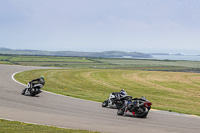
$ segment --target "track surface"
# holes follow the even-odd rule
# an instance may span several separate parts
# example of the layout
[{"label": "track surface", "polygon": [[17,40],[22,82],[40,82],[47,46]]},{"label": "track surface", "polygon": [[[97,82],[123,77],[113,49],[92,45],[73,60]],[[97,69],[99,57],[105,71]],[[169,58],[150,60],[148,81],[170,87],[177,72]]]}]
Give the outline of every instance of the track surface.
[{"label": "track surface", "polygon": [[14,72],[23,71],[35,69],[44,69],[40,67],[30,67],[11,65],[0,65],[0,118],[10,119],[20,121],[34,123],[45,125],[49,125],[68,128],[89,130],[93,131],[108,132],[119,133],[123,132],[130,133],[136,132],[145,133],[164,133],[168,132],[172,133],[200,133],[200,117],[196,117],[187,115],[180,115],[176,113],[171,113],[160,111],[150,111],[148,116],[144,119],[137,118],[124,116],[119,116],[116,114],[117,110],[116,109],[102,108],[101,103],[84,100],[63,96],[53,94],[46,92],[42,93],[37,97],[22,96],[20,93],[24,86],[17,83],[11,78]]}]

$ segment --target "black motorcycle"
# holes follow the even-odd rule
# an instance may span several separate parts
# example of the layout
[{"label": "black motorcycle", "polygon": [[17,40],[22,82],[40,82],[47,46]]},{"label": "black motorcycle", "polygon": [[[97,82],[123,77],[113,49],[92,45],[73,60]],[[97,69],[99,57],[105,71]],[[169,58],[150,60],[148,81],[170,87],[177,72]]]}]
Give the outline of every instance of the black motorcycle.
[{"label": "black motorcycle", "polygon": [[131,115],[139,118],[143,118],[147,116],[149,111],[151,108],[152,103],[148,101],[145,97],[140,97],[142,98],[137,98],[131,99],[133,98],[126,99],[125,103],[119,110],[118,108],[117,114],[120,115]]},{"label": "black motorcycle", "polygon": [[26,88],[22,90],[21,94],[27,96],[34,96],[42,92],[41,89],[43,86],[44,85],[38,84],[32,86],[31,83],[28,83]]}]

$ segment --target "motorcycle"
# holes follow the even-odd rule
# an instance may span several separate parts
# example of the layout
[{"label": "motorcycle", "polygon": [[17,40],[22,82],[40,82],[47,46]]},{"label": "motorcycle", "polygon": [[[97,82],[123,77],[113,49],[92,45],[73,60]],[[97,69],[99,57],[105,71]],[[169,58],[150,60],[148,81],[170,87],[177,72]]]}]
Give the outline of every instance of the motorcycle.
[{"label": "motorcycle", "polygon": [[44,86],[40,84],[36,84],[33,86],[30,84],[32,83],[28,83],[26,88],[22,90],[21,94],[27,96],[34,96],[42,92],[41,89],[41,88]]},{"label": "motorcycle", "polygon": [[119,109],[118,108],[117,114],[120,115],[131,115],[139,118],[143,118],[147,116],[149,111],[151,108],[152,103],[148,101],[145,97],[140,97],[142,98],[133,98],[135,99],[130,98],[126,100],[124,105]]},{"label": "motorcycle", "polygon": [[124,95],[118,93],[114,93],[114,92],[110,94],[109,99],[106,100],[102,103],[102,107],[107,107],[108,106],[112,108],[117,108],[117,109],[121,108],[124,104],[125,101],[127,97],[131,97],[126,94],[128,93],[124,93]]}]

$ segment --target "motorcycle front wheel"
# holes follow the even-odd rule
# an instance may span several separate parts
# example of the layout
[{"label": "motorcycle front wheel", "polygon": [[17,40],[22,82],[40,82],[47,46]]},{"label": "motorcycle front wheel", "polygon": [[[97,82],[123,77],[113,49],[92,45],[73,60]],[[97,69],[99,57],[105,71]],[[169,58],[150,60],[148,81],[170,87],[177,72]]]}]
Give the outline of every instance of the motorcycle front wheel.
[{"label": "motorcycle front wheel", "polygon": [[120,108],[119,110],[118,108],[117,114],[119,115],[123,115],[125,110],[124,108]]},{"label": "motorcycle front wheel", "polygon": [[102,107],[107,107],[108,105],[108,100],[106,100],[102,103]]},{"label": "motorcycle front wheel", "polygon": [[27,88],[26,88],[22,90],[21,94],[24,95]]},{"label": "motorcycle front wheel", "polygon": [[145,118],[148,114],[149,110],[145,107],[146,108],[142,108],[143,111],[139,113],[138,112],[135,116],[139,118]]}]

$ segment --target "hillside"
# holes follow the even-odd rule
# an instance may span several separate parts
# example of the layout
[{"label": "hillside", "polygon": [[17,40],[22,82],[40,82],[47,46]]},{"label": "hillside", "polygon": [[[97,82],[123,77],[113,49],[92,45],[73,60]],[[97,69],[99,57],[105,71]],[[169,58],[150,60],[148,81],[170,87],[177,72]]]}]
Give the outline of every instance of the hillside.
[{"label": "hillside", "polygon": [[71,56],[88,57],[95,57],[112,58],[125,58],[123,57],[130,58],[150,58],[153,57],[149,54],[146,54],[138,52],[130,52],[114,51],[96,52],[84,52],[66,51],[52,51],[34,50],[20,50],[22,49],[16,50],[5,48],[0,47],[0,54],[9,54],[26,55],[40,55],[57,56]]}]

